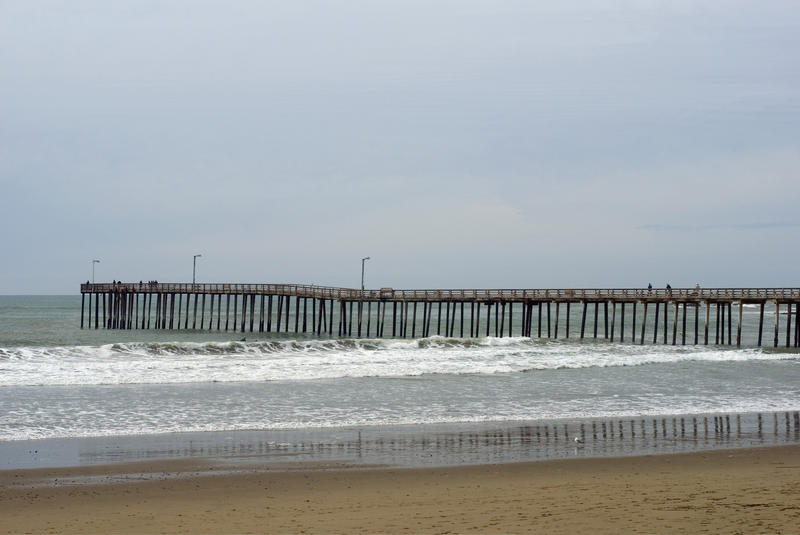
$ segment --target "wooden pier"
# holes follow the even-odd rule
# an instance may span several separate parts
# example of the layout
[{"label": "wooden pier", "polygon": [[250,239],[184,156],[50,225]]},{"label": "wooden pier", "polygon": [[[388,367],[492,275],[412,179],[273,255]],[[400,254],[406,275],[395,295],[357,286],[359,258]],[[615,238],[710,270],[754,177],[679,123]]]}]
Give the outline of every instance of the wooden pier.
[{"label": "wooden pier", "polygon": [[[390,338],[512,336],[547,338],[590,338],[641,344],[742,345],[743,305],[758,305],[759,315],[754,345],[800,347],[800,288],[568,289],[529,289],[369,290],[290,284],[203,284],[141,283],[82,283],[81,328],[188,330],[210,330],[232,332],[291,332],[333,337]],[[765,339],[765,309],[768,304],[775,317],[772,339]],[[570,325],[574,307],[578,307],[580,326]]]}]

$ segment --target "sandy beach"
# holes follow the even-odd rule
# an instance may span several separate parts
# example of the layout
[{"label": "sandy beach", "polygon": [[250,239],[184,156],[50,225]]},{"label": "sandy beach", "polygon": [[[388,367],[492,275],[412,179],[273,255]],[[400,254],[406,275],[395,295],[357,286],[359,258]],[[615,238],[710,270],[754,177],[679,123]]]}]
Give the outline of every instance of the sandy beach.
[{"label": "sandy beach", "polygon": [[0,471],[0,533],[548,533],[798,533],[800,524],[800,445],[647,456],[565,460],[424,469],[300,464],[236,466],[190,459],[74,468]]}]

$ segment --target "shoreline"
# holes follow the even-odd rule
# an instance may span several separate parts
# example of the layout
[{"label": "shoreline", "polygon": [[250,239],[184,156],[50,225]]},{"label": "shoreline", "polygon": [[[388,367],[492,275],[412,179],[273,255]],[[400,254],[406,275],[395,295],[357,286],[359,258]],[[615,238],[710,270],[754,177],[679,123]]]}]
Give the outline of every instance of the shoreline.
[{"label": "shoreline", "polygon": [[314,463],[242,464],[233,466],[221,460],[164,460],[100,466],[0,471],[0,516],[3,520],[3,531],[68,533],[215,532],[341,533],[526,533],[537,531],[552,533],[573,533],[590,530],[594,533],[793,533],[800,518],[800,444],[783,446],[725,449],[682,453],[420,468]]},{"label": "shoreline", "polygon": [[567,419],[327,428],[313,428],[290,430],[261,430],[182,432],[161,434],[41,439],[37,440],[0,441],[0,471],[5,470],[89,466],[160,460],[188,461],[212,458],[229,464],[274,463],[327,463],[331,464],[409,467],[430,467],[524,462],[557,459],[618,457],[800,444],[800,410],[767,413],[666,415],[644,417]]}]

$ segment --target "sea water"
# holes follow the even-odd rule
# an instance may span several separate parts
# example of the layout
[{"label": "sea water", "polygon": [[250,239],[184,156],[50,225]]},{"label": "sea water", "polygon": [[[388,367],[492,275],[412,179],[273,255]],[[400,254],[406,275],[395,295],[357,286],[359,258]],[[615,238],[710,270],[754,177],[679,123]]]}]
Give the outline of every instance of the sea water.
[{"label": "sea water", "polygon": [[[745,346],[671,345],[653,344],[650,324],[644,346],[633,342],[629,331],[623,344],[603,339],[602,317],[597,340],[589,324],[584,340],[579,338],[580,315],[572,317],[571,339],[547,340],[515,336],[467,338],[435,336],[420,339],[374,338],[355,338],[319,337],[306,333],[253,333],[183,330],[132,330],[80,329],[80,296],[0,296],[0,442],[127,436],[154,436],[165,433],[228,432],[294,432],[326,430],[346,432],[411,425],[453,430],[526,422],[570,422],[611,419],[638,427],[639,422],[693,415],[779,413],[800,407],[800,355],[794,350],[754,346],[759,309],[743,310]],[[771,328],[775,321],[775,310],[767,309],[764,322]],[[694,340],[693,322],[687,339]]]}]

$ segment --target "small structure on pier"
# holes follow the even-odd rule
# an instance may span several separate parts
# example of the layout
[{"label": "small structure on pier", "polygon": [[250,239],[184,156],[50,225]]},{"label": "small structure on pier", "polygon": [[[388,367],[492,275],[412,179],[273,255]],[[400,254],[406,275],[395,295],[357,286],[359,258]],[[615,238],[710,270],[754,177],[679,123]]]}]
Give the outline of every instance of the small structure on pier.
[{"label": "small structure on pier", "polygon": [[81,327],[113,329],[165,329],[312,333],[319,336],[416,338],[436,335],[448,337],[513,336],[548,338],[570,338],[571,306],[580,306],[580,339],[587,337],[587,319],[591,320],[592,337],[643,344],[652,337],[652,343],[733,345],[733,317],[735,304],[737,313],[735,345],[742,346],[742,316],[744,305],[757,305],[759,309],[757,345],[762,346],[765,307],[769,302],[775,306],[773,346],[779,346],[781,315],[785,314],[785,347],[800,347],[800,288],[582,289],[471,289],[399,290],[388,288],[365,290],[310,285],[276,284],[119,283],[81,284],[82,303]]}]

